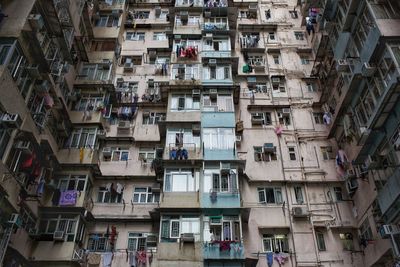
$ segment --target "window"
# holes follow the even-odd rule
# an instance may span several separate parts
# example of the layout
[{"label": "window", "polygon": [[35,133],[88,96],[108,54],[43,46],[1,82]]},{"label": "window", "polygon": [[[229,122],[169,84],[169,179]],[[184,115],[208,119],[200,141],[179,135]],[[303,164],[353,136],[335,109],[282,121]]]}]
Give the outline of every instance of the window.
[{"label": "window", "polygon": [[[61,176],[58,180],[58,185],[57,187],[61,192],[69,190],[76,190],[80,192],[83,191],[88,191],[86,190],[85,189],[86,182],[89,178],[85,175],[69,175],[67,176]],[[89,190],[89,185],[88,188]]]},{"label": "window", "polygon": [[268,35],[269,40],[271,41],[275,41],[276,39],[275,32],[269,32]]},{"label": "window", "polygon": [[236,170],[230,170],[228,174],[223,174],[218,170],[213,170],[209,169],[204,171],[204,192],[206,193],[210,193],[210,191],[220,193],[225,193],[229,192],[233,193],[237,192]]},{"label": "window", "polygon": [[127,32],[126,35],[126,40],[133,41],[144,41],[145,39],[145,32]]},{"label": "window", "polygon": [[280,55],[278,54],[272,54],[274,64],[278,65],[281,64]]},{"label": "window", "polygon": [[272,87],[274,91],[277,90],[279,90],[279,92],[286,92],[285,83],[285,79],[282,77],[272,77]]},{"label": "window", "polygon": [[96,27],[118,27],[119,17],[115,17],[114,15],[101,15],[99,19],[96,22]]},{"label": "window", "polygon": [[258,188],[258,193],[259,203],[275,204],[279,204],[283,203],[282,195],[282,191],[280,187],[268,187],[264,188]]},{"label": "window", "polygon": [[369,222],[369,218],[367,217],[360,226],[359,230],[360,234],[360,237],[365,240],[372,240],[373,238],[372,231]]},{"label": "window", "polygon": [[294,33],[296,40],[304,40],[305,39],[305,35],[304,32],[294,32]]},{"label": "window", "polygon": [[131,251],[146,251],[146,238],[144,234],[142,233],[128,233],[128,250]]},{"label": "window", "polygon": [[323,158],[323,160],[327,160],[334,159],[333,151],[331,146],[327,146],[325,147],[320,147],[322,156]]},{"label": "window", "polygon": [[200,108],[200,100],[199,98],[195,98],[190,94],[175,95],[173,94],[171,98],[171,111],[175,112],[180,111],[190,111],[199,110]]},{"label": "window", "polygon": [[83,80],[107,80],[110,78],[111,72],[111,68],[109,64],[84,64],[81,69],[77,78]]},{"label": "window", "polygon": [[296,156],[295,147],[288,147],[289,156],[290,160],[294,161],[296,160]]},{"label": "window", "polygon": [[211,111],[216,112],[214,111],[227,112],[232,112],[233,110],[233,100],[231,95],[227,95],[219,94],[215,97],[211,97],[210,95],[203,95],[202,99],[203,99],[202,107],[203,111]]},{"label": "window", "polygon": [[4,129],[0,129],[0,160],[1,160],[5,152],[8,145],[9,141],[11,137],[11,134],[12,130]]},{"label": "window", "polygon": [[155,125],[159,123],[157,122],[163,121],[165,120],[166,114],[164,113],[150,112],[148,115],[143,113],[143,120],[142,124],[145,125]]},{"label": "window", "polygon": [[90,234],[89,236],[87,249],[90,251],[96,252],[100,252],[111,251],[113,247],[116,242],[117,237],[114,237],[114,244],[112,244],[110,239],[109,234],[96,233],[94,234]]},{"label": "window", "polygon": [[306,65],[310,64],[310,60],[308,58],[304,57],[300,57],[300,60],[302,65]]},{"label": "window", "polygon": [[37,221],[35,216],[27,206],[22,205],[20,209],[20,217],[22,222],[21,227],[27,231],[29,233],[33,232],[32,231],[36,232],[36,223]]},{"label": "window", "polygon": [[319,251],[326,251],[326,247],[323,233],[319,232],[316,232],[316,236],[318,248]]},{"label": "window", "polygon": [[197,177],[198,172],[194,173],[191,169],[167,169],[165,176],[165,181],[164,188],[165,192],[194,192],[198,190],[199,188],[199,181]]},{"label": "window", "polygon": [[129,150],[118,147],[105,147],[103,150],[103,161],[127,161],[129,158]]},{"label": "window", "polygon": [[66,147],[69,148],[94,148],[96,141],[96,135],[97,129],[95,128],[77,128],[79,129],[75,129],[72,131],[72,135],[67,142]]},{"label": "window", "polygon": [[134,188],[133,201],[135,203],[158,203],[160,198],[160,197],[159,193],[153,193],[151,187],[136,187]]},{"label": "window", "polygon": [[291,125],[291,120],[290,113],[285,113],[278,111],[278,116],[279,122],[281,125],[285,125],[286,126]]},{"label": "window", "polygon": [[200,72],[199,65],[197,64],[174,64],[172,67],[171,75],[171,79],[184,80],[192,80],[190,79],[198,80],[200,77]]},{"label": "window", "polygon": [[303,204],[304,202],[303,191],[303,187],[301,186],[294,186],[295,200],[297,205],[298,204]]},{"label": "window", "polygon": [[333,187],[334,194],[336,202],[337,201],[342,201],[343,199],[342,188],[340,187]]},{"label": "window", "polygon": [[235,140],[235,136],[234,129],[232,128],[203,128],[203,137],[204,147],[205,149],[216,150],[227,150],[234,149]]},{"label": "window", "polygon": [[255,161],[265,161],[270,162],[268,161],[273,161],[277,160],[277,157],[275,152],[267,152],[263,150],[263,147],[259,146],[255,146],[253,147],[254,151],[254,157]]},{"label": "window", "polygon": [[253,66],[264,65],[264,60],[263,56],[259,56],[251,55],[249,56],[248,57],[247,62],[248,64]]},{"label": "window", "polygon": [[251,120],[253,125],[261,124],[262,125],[272,125],[271,113],[270,112],[266,112],[262,113],[258,112],[259,113],[251,113]]},{"label": "window", "polygon": [[75,107],[75,110],[80,111],[96,111],[100,108],[104,108],[104,102],[105,98],[104,94],[82,94],[81,98],[80,98]]},{"label": "window", "polygon": [[204,241],[240,241],[241,231],[240,222],[238,216],[204,216],[204,231],[207,235],[204,237]]},{"label": "window", "polygon": [[203,70],[203,78],[206,80],[210,80],[219,79],[217,80],[231,79],[231,71],[230,66],[210,66],[208,67],[204,67]]},{"label": "window", "polygon": [[324,124],[323,119],[323,113],[319,112],[314,112],[313,115],[314,120],[315,124]]},{"label": "window", "polygon": [[[217,39],[216,37],[211,40],[209,39],[204,40],[203,43],[202,50],[205,51],[229,51],[230,49],[230,43],[229,39]],[[195,45],[198,45],[196,42]]]},{"label": "window", "polygon": [[163,19],[163,20],[167,19],[167,17],[169,13],[169,11],[167,10],[161,10],[161,12],[159,16],[156,15],[156,19]]},{"label": "window", "polygon": [[97,202],[102,203],[120,203],[122,202],[123,190],[122,188],[122,191],[119,195],[115,190],[109,189],[107,189],[111,187],[108,185],[104,187],[99,187],[98,191]]},{"label": "window", "polygon": [[155,157],[155,150],[153,149],[144,148],[140,148],[139,151],[139,160],[140,160],[146,163],[151,163]]},{"label": "window", "polygon": [[281,252],[288,253],[289,251],[289,244],[287,235],[279,235],[267,234],[263,234],[262,242],[263,244],[263,251],[266,252]]},{"label": "window", "polygon": [[148,19],[150,14],[150,11],[140,11],[136,10],[138,11],[134,11],[132,15],[134,19]]},{"label": "window", "polygon": [[271,10],[269,9],[265,11],[265,15],[266,19],[267,20],[271,19]]},{"label": "window", "polygon": [[70,242],[74,241],[78,218],[73,215],[46,215],[40,220],[39,227],[39,234],[52,235],[56,231],[63,231],[64,233],[65,241]]},{"label": "window", "polygon": [[162,40],[167,40],[167,37],[165,32],[154,32],[153,35],[153,40],[159,41]]},{"label": "window", "polygon": [[352,251],[354,250],[353,235],[352,233],[340,233],[339,236],[341,240],[343,245],[343,249],[347,251]]},{"label": "window", "polygon": [[318,88],[316,83],[313,83],[310,82],[306,83],[306,85],[308,92],[316,92]]},{"label": "window", "polygon": [[163,216],[161,220],[161,241],[167,241],[170,239],[175,239],[179,238],[181,233],[192,233],[195,235],[195,239],[200,233],[200,219],[195,217],[185,216]]},{"label": "window", "polygon": [[182,146],[193,149],[198,149],[200,146],[200,136],[196,135],[197,134],[193,135],[193,133],[192,129],[168,129],[167,133],[166,146],[170,149],[174,147]]},{"label": "window", "polygon": [[189,16],[187,21],[182,21],[179,15],[175,16],[175,25],[180,26],[195,26],[199,25],[200,20],[200,16]]}]

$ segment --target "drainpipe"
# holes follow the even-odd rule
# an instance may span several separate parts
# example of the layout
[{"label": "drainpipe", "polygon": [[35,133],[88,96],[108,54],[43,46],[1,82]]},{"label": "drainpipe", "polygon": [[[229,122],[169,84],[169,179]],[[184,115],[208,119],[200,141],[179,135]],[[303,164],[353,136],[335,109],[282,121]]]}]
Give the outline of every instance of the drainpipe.
[{"label": "drainpipe", "polygon": [[[308,188],[307,183],[304,183],[305,195],[306,202],[307,204],[307,208],[310,214],[310,221],[312,232],[313,237],[316,260],[317,265],[319,265],[321,261],[320,262],[320,257],[318,247],[316,236],[316,232],[314,226],[314,222],[312,218],[311,210],[311,206],[308,197]],[[300,153],[300,149],[298,149],[298,153],[300,161],[300,165],[302,180],[305,180],[303,157]],[[295,131],[294,132],[295,141],[299,148],[299,139],[297,130],[293,130]],[[296,120],[292,119],[293,126],[293,128],[296,129],[295,121]],[[292,110],[291,109],[291,114],[293,119],[293,117]]]},{"label": "drainpipe", "polygon": [[[291,213],[289,207],[289,196],[287,188],[286,175],[284,169],[283,158],[282,154],[281,141],[280,137],[278,137],[278,146],[280,155],[280,159],[284,183],[285,192],[287,200],[287,206],[289,218],[289,227],[291,234],[292,232],[292,237],[291,239],[294,253],[295,257],[295,266],[297,267],[298,265],[297,261],[295,244],[294,239],[293,229],[293,225],[291,217]],[[275,119],[277,119],[277,115],[275,113]],[[271,98],[272,96],[272,89],[271,91]]]}]

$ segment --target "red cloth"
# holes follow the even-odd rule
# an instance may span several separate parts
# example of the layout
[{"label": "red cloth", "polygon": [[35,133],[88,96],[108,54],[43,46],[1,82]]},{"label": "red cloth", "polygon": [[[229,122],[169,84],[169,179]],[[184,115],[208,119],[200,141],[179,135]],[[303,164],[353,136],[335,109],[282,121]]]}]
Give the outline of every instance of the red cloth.
[{"label": "red cloth", "polygon": [[32,166],[34,157],[33,157],[32,153],[22,164],[21,167],[24,168],[28,168]]}]

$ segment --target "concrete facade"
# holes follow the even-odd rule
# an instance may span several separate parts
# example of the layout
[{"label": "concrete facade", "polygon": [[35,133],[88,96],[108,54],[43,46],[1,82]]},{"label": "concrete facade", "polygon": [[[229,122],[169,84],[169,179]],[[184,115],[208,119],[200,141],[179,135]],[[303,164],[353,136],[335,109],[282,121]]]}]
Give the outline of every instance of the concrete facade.
[{"label": "concrete facade", "polygon": [[399,256],[399,209],[397,204],[400,190],[398,163],[400,48],[400,6],[395,0],[373,1],[295,1],[231,1],[75,0],[7,0],[1,1],[0,24],[0,266],[193,266],[228,267],[394,266]]}]

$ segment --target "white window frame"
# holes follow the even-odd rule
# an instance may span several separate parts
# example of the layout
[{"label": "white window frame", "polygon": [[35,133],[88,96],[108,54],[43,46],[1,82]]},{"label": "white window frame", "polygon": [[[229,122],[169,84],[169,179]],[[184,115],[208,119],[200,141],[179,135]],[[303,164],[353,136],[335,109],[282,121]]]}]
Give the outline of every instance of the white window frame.
[{"label": "white window frame", "polygon": [[[271,205],[277,204],[279,205],[283,203],[284,202],[282,188],[278,186],[274,187],[260,187],[257,189],[258,195],[258,203],[265,204],[273,204]],[[267,202],[267,196],[266,192],[267,188],[269,190],[273,190],[274,198],[273,202]],[[263,194],[264,201],[261,199],[260,198],[261,194]]]},{"label": "white window frame", "polygon": [[[67,147],[74,148],[94,148],[97,140],[97,128],[76,128],[72,131],[69,144],[70,143]],[[82,139],[83,134],[87,135],[86,136],[86,140],[80,140]],[[75,139],[75,135],[76,137],[76,145],[74,145]],[[81,143],[83,141],[82,145]]]},{"label": "white window frame", "polygon": [[129,41],[145,41],[145,39],[146,33],[144,32],[127,32],[126,35],[126,40]]},{"label": "white window frame", "polygon": [[[192,171],[187,169],[179,169],[169,170],[167,169],[164,176],[164,191],[167,192],[197,192],[199,189],[199,184],[198,175],[195,175],[199,172],[192,173]],[[186,180],[185,183],[185,187],[186,187],[183,191],[181,190],[174,190],[174,179],[176,179],[179,177],[178,181],[182,178]],[[186,178],[183,177],[186,176]]]},{"label": "white window frame", "polygon": [[[149,203],[150,204],[159,202],[160,197],[159,193],[156,193],[152,192],[152,188],[151,187],[143,186],[135,186],[133,192],[133,197],[132,199],[133,203],[140,204],[145,204]],[[142,201],[142,197],[144,197],[144,201]],[[144,189],[144,191],[141,190]]]}]

